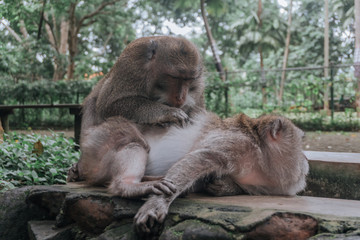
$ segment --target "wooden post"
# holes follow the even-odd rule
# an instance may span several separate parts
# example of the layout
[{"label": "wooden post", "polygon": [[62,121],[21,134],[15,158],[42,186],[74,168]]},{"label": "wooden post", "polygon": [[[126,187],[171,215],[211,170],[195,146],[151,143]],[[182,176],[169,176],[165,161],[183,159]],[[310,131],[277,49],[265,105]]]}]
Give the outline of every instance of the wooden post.
[{"label": "wooden post", "polygon": [[334,72],[333,65],[334,64],[330,63],[330,77],[331,83],[330,87],[331,107],[331,120],[333,123],[334,117]]},{"label": "wooden post", "polygon": [[2,127],[1,120],[0,122],[0,144],[3,143],[4,139],[4,134],[3,136],[4,132],[4,129]]},{"label": "wooden post", "polygon": [[5,110],[0,110],[0,112],[1,124],[3,128],[5,133],[8,133],[9,131],[9,120],[8,116],[13,113],[13,109],[3,109]]},{"label": "wooden post", "polygon": [[[80,145],[80,141],[81,127],[82,114],[81,113],[81,108],[74,107],[76,108],[69,108],[69,110],[70,114],[74,115],[74,135],[75,143],[79,145]],[[78,150],[78,147],[77,148]]]},{"label": "wooden post", "polygon": [[224,90],[225,102],[225,117],[228,117],[229,113],[229,99],[228,101],[229,96],[228,98],[229,89],[227,81],[228,79],[228,74],[226,69],[225,71],[225,86]]}]

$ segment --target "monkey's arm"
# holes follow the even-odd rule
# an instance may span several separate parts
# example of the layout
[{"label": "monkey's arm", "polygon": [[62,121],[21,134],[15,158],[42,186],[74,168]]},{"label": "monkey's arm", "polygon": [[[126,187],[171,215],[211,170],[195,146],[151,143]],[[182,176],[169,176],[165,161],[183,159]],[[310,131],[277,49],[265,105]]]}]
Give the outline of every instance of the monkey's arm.
[{"label": "monkey's arm", "polygon": [[162,181],[162,183],[168,185],[168,183],[172,184],[176,190],[173,194],[167,195],[164,194],[151,196],[139,210],[135,217],[135,222],[138,232],[150,232],[156,222],[162,223],[166,216],[170,205],[179,195],[187,190],[198,180],[208,175],[218,171],[225,175],[230,170],[226,163],[226,159],[223,153],[219,152],[215,152],[208,149],[204,149],[202,150],[198,150],[188,154],[186,156],[171,167]]},{"label": "monkey's arm", "polygon": [[153,101],[144,97],[125,97],[117,100],[105,108],[100,108],[99,111],[103,119],[113,116],[121,115],[127,119],[139,124],[147,124],[164,126],[171,124],[176,124],[182,126],[186,124],[189,120],[188,115],[184,111],[179,108],[171,107],[166,105],[159,102]]},{"label": "monkey's arm", "polygon": [[142,177],[141,182],[151,181],[155,181],[160,180],[165,177],[163,176],[150,176],[146,175]]}]

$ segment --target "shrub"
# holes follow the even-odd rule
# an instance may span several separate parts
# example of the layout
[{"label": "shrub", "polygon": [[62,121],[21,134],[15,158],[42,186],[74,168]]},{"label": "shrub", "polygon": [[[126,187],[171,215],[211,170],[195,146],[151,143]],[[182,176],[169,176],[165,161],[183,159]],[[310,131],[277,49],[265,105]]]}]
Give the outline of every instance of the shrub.
[{"label": "shrub", "polygon": [[13,133],[8,135],[4,134],[4,142],[0,144],[0,191],[2,191],[24,185],[33,185],[62,184],[66,183],[67,169],[74,163],[78,161],[80,155],[79,151],[75,150],[76,145],[72,139],[65,138],[63,134],[53,133],[49,136],[34,134],[21,134]]},{"label": "shrub", "polygon": [[[17,83],[0,79],[0,84],[1,88],[0,95],[0,104],[9,105],[36,104],[61,104],[82,103],[83,99],[90,93],[98,78],[89,80],[65,81],[64,80],[55,82],[47,80],[32,82],[21,81]],[[15,109],[13,114],[9,116],[10,126],[15,129],[25,129],[30,127],[34,129],[39,129],[51,127],[61,128],[61,129],[73,127],[73,116],[70,115],[68,109],[48,108],[43,109]]]}]

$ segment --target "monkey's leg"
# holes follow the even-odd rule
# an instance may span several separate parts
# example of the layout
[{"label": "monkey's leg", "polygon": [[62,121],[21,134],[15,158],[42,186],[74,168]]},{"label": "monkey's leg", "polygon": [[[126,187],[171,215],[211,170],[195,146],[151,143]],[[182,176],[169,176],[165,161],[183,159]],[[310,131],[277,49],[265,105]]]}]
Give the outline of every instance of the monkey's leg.
[{"label": "monkey's leg", "polygon": [[112,174],[112,179],[109,188],[109,192],[118,196],[131,198],[140,197],[147,195],[151,193],[159,194],[163,193],[169,194],[173,193],[173,186],[161,184],[163,185],[155,187],[153,186],[159,182],[157,181],[140,182],[144,174],[147,158],[147,151],[141,146],[135,143],[131,143],[126,146],[119,151],[113,154],[106,156],[106,158],[114,158],[112,159],[104,159],[104,162],[111,162],[110,171]]},{"label": "monkey's leg", "polygon": [[204,187],[204,191],[212,195],[217,196],[230,196],[242,194],[246,194],[246,192],[237,185],[229,176],[224,176],[226,177],[216,178],[207,183]]},{"label": "monkey's leg", "polygon": [[161,223],[163,222],[167,214],[170,204],[182,193],[187,190],[198,180],[212,173],[220,172],[223,174],[230,172],[229,167],[226,163],[226,158],[223,153],[219,152],[211,151],[207,149],[198,150],[188,154],[170,168],[165,177],[158,185],[168,185],[170,184],[175,186],[176,190],[173,194],[167,195],[164,194],[151,196],[139,210],[135,217],[135,221],[136,227],[139,232],[150,232],[156,222]]}]

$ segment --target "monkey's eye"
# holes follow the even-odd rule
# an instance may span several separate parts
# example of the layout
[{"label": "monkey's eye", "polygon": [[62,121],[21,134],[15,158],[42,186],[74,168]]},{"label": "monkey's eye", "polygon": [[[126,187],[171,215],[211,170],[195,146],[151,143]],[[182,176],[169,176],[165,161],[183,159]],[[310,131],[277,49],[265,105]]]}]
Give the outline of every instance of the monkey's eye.
[{"label": "monkey's eye", "polygon": [[191,86],[189,89],[190,92],[196,91],[197,89],[197,87],[195,86]]},{"label": "monkey's eye", "polygon": [[157,90],[161,90],[162,91],[166,89],[165,85],[164,85],[157,83],[155,86],[155,87]]}]

